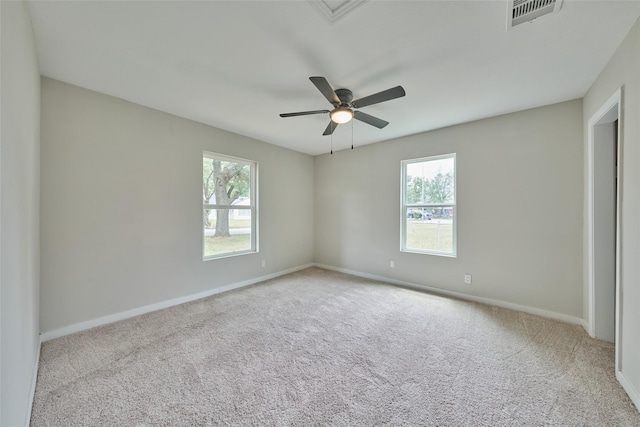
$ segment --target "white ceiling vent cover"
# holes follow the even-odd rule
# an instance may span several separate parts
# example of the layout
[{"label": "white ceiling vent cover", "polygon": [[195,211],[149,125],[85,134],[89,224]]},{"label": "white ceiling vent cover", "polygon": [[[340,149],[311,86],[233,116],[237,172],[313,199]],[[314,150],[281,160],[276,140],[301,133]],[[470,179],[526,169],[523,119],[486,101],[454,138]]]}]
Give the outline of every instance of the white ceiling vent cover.
[{"label": "white ceiling vent cover", "polygon": [[560,10],[563,0],[508,0],[508,15],[507,30],[512,28],[520,24],[531,21],[542,16],[552,13],[556,13]]}]

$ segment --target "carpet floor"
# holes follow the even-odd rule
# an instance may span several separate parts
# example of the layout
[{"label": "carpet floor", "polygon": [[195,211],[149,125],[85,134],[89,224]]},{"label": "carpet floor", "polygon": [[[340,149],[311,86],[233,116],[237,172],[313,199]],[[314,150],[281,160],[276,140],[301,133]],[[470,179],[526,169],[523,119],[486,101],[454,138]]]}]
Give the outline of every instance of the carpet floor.
[{"label": "carpet floor", "polygon": [[423,293],[313,267],[266,282],[46,342],[42,347],[31,426],[194,426],[215,425],[458,426],[640,426],[640,414],[614,377],[614,345],[590,338],[581,327],[510,310]]}]

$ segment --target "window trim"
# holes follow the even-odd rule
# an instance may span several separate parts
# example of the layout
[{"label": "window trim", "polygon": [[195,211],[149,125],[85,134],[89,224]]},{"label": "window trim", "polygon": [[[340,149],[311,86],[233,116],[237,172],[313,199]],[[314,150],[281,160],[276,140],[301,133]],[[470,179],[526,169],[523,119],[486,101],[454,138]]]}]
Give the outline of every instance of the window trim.
[{"label": "window trim", "polygon": [[[457,218],[458,214],[457,203],[457,164],[456,153],[449,153],[440,155],[428,156],[419,158],[407,159],[401,161],[401,178],[400,211],[400,252],[423,254],[455,258],[457,257]],[[454,199],[452,203],[432,203],[412,204],[406,203],[406,191],[407,165],[415,163],[419,163],[444,159],[453,158],[453,177]],[[406,244],[407,220],[407,210],[410,208],[437,208],[440,207],[451,207],[454,213],[452,220],[452,251],[423,250],[412,248],[407,248]]]},{"label": "window trim", "polygon": [[[203,261],[206,261],[256,253],[259,253],[258,224],[258,162],[253,160],[230,156],[209,151],[203,150],[202,158],[212,159],[243,164],[250,166],[251,179],[250,188],[250,206],[242,205],[240,210],[250,210],[251,214],[251,230],[250,239],[251,245],[250,249],[221,253],[222,254],[205,255],[205,210],[210,209],[218,209],[239,210],[238,205],[228,205],[208,204],[203,202],[201,210],[202,220],[201,228],[202,232],[202,242],[201,247],[202,251]],[[202,176],[205,172],[201,169]]]}]

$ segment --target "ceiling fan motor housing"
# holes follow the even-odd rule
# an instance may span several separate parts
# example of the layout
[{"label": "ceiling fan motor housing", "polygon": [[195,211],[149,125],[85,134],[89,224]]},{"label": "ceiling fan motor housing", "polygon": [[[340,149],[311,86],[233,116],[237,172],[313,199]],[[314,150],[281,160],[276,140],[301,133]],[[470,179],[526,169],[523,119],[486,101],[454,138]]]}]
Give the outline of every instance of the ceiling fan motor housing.
[{"label": "ceiling fan motor housing", "polygon": [[353,98],[352,90],[342,88],[334,91],[340,102],[339,104],[334,103],[336,108],[330,112],[331,119],[334,123],[341,124],[345,123],[349,121],[353,118],[354,114],[353,110],[351,108],[351,102]]},{"label": "ceiling fan motor housing", "polygon": [[353,95],[351,90],[342,88],[344,89],[337,89],[336,88],[335,93],[341,102],[341,104],[348,104],[345,106],[349,106],[353,99]]}]

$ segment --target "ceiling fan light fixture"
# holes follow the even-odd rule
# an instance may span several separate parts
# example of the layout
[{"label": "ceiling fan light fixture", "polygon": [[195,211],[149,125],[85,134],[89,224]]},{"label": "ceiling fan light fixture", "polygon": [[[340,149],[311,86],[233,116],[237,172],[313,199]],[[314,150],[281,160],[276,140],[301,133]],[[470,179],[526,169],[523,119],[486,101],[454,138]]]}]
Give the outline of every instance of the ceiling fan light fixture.
[{"label": "ceiling fan light fixture", "polygon": [[341,106],[336,108],[332,112],[331,110],[330,116],[332,121],[338,124],[343,124],[349,122],[353,117],[353,112],[350,108]]}]

